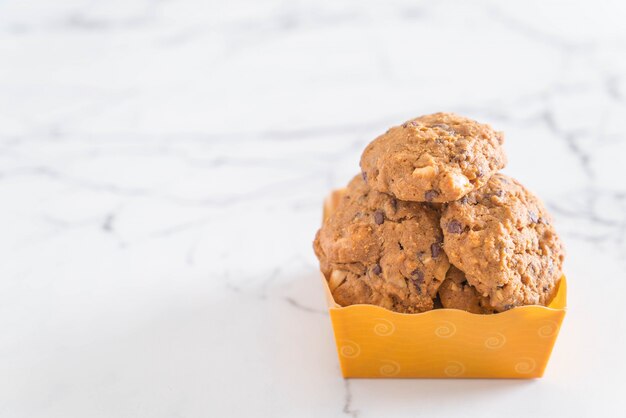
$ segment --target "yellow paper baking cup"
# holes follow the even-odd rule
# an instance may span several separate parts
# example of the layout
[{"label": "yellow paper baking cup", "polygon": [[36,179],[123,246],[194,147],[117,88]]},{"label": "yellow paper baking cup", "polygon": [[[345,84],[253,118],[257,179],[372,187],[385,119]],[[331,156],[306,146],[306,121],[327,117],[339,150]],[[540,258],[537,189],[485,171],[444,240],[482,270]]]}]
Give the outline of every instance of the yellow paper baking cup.
[{"label": "yellow paper baking cup", "polygon": [[[322,275],[342,373],[344,377],[379,378],[534,378],[542,377],[566,311],[566,278],[562,277],[555,297],[549,306],[521,306],[499,314],[481,315],[453,309],[438,309],[416,314],[397,313],[375,305],[354,305],[343,307],[335,302],[325,279]],[[324,218],[330,214],[341,198],[343,190],[333,192],[325,202]]]}]

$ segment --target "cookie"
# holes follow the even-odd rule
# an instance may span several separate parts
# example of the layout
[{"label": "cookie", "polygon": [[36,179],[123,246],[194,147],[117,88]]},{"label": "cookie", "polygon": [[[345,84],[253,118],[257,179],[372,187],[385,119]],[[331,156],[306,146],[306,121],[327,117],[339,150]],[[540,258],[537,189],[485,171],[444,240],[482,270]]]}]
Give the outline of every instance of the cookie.
[{"label": "cookie", "polygon": [[375,304],[397,312],[410,313],[427,311],[433,308],[433,301],[449,267],[448,259],[441,248],[443,236],[439,226],[439,213],[434,209],[422,203],[400,201],[389,195],[372,190],[360,176],[356,176],[349,184],[343,197],[334,211],[325,221],[314,241],[315,250],[335,301],[343,306],[355,304]]},{"label": "cookie", "polygon": [[372,189],[394,195],[397,199],[410,201],[445,202],[454,201],[483,186],[493,174],[506,165],[506,157],[503,150],[503,134],[493,130],[490,126],[450,113],[436,113],[417,118],[392,128],[369,144],[363,152],[360,163],[364,177]]},{"label": "cookie", "polygon": [[452,264],[464,272],[469,283],[477,289],[497,311],[504,311],[516,306],[537,304],[547,305],[554,295],[560,278],[564,254],[564,248],[553,227],[551,218],[540,200],[514,179],[499,173],[491,177],[485,186],[454,202],[448,203],[442,212],[441,225],[444,236],[444,249]]},{"label": "cookie", "polygon": [[458,309],[478,314],[489,314],[494,313],[494,309],[489,304],[489,300],[478,293],[475,288],[468,283],[463,272],[459,270],[455,267],[451,266],[444,281],[441,285],[438,292],[441,303],[443,308]]}]

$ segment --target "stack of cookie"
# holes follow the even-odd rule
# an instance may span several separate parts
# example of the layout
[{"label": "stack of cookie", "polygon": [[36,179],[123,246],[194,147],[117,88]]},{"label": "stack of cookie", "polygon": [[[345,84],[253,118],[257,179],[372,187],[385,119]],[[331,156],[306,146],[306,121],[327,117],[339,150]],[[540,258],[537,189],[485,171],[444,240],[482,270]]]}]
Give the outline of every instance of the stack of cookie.
[{"label": "stack of cookie", "polygon": [[503,135],[487,125],[449,113],[438,113],[417,118],[391,129],[370,143],[361,156],[362,174],[355,177],[349,184],[335,211],[325,220],[314,241],[314,249],[335,301],[342,306],[357,304],[375,304],[401,313],[419,313],[439,307],[459,309],[482,314],[501,312],[522,305],[547,305],[556,293],[564,257],[563,246],[552,225],[551,218],[542,203],[519,182],[497,171],[507,164],[503,148]]}]

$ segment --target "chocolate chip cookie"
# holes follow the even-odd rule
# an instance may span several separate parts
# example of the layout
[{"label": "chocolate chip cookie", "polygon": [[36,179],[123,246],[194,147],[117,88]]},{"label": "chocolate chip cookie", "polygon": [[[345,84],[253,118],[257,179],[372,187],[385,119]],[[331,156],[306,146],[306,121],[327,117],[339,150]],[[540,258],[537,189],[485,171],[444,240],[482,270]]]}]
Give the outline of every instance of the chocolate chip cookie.
[{"label": "chocolate chip cookie", "polygon": [[497,311],[504,311],[516,306],[538,304],[547,305],[554,295],[560,278],[564,254],[564,248],[553,227],[551,218],[540,200],[514,179],[499,173],[491,177],[485,186],[456,201],[447,204],[442,212],[441,223],[444,236],[443,247],[452,264],[464,272],[468,282],[483,296],[489,298],[489,303]]},{"label": "chocolate chip cookie", "polygon": [[459,309],[478,314],[489,314],[494,313],[494,309],[490,306],[488,298],[484,297],[477,292],[475,288],[468,283],[463,272],[459,270],[455,267],[451,266],[444,281],[440,286],[438,294],[443,308]]},{"label": "chocolate chip cookie", "polygon": [[441,247],[443,237],[439,224],[439,213],[434,209],[422,203],[400,201],[389,195],[371,189],[360,176],[356,176],[350,183],[336,209],[325,221],[315,238],[314,249],[336,302],[343,306],[355,304],[375,304],[398,312],[409,313],[422,312],[433,308],[433,301],[449,267],[449,262]]},{"label": "chocolate chip cookie", "polygon": [[417,118],[392,128],[368,145],[361,157],[361,167],[364,177],[372,189],[394,195],[398,199],[410,201],[443,202],[454,201],[483,186],[494,173],[505,166],[507,160],[503,150],[503,134],[493,130],[490,126],[450,113],[436,113]]}]

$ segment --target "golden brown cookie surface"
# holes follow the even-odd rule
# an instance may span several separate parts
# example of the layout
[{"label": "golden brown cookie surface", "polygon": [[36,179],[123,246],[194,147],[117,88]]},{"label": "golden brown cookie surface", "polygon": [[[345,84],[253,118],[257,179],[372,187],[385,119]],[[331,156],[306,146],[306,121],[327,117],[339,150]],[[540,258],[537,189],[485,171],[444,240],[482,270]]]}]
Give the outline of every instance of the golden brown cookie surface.
[{"label": "golden brown cookie surface", "polygon": [[442,213],[441,224],[444,235],[444,249],[451,262],[465,273],[467,280],[482,295],[489,298],[489,303],[498,311],[504,311],[516,306],[536,304],[546,305],[553,297],[561,272],[564,255],[563,246],[554,229],[551,218],[541,202],[516,180],[499,173],[492,176],[485,186],[457,201],[447,204]]},{"label": "golden brown cookie surface", "polygon": [[441,249],[442,235],[439,225],[439,213],[425,204],[400,201],[386,194],[371,190],[361,177],[357,176],[350,183],[340,203],[318,232],[314,242],[314,248],[336,302],[343,306],[362,303],[379,305],[394,311],[410,313],[433,309],[433,300],[449,266],[447,257]]},{"label": "golden brown cookie surface", "polygon": [[446,278],[439,289],[439,295],[443,308],[458,309],[478,314],[489,314],[494,313],[494,309],[489,304],[489,300],[478,293],[475,288],[468,283],[463,272],[459,270],[455,267],[451,266],[447,273]]},{"label": "golden brown cookie surface", "polygon": [[372,189],[391,194],[402,200],[412,201],[447,202],[455,200],[484,185],[493,174],[506,165],[506,157],[502,148],[503,134],[495,131],[490,126],[450,113],[437,113],[417,118],[392,128],[368,145],[361,157],[361,167],[367,182]]}]

